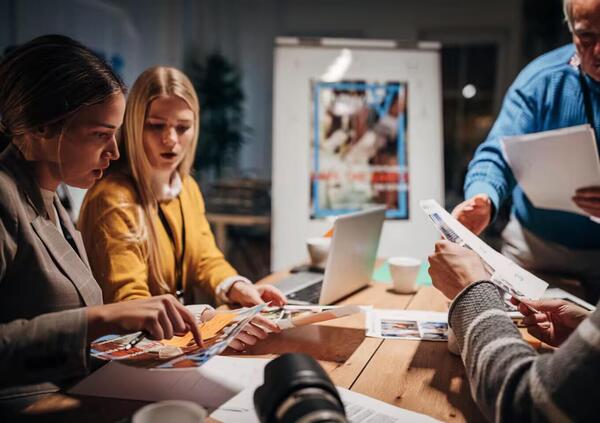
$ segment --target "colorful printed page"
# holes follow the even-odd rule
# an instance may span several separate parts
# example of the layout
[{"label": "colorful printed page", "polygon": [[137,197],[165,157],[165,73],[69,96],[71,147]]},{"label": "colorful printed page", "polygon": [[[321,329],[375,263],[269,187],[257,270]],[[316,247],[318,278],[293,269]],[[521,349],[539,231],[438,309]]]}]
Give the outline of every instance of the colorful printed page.
[{"label": "colorful printed page", "polygon": [[215,355],[221,353],[252,319],[264,308],[266,304],[262,304],[255,307],[228,312],[217,313],[212,319],[199,325],[204,346],[199,348],[193,340],[193,336],[189,333],[181,337],[176,337],[170,340],[155,341],[144,338],[138,342],[137,333],[122,336],[110,335],[98,339],[91,344],[91,355],[102,360],[117,360],[122,363],[138,367],[149,368],[174,368],[199,367]]},{"label": "colorful printed page", "polygon": [[[218,312],[214,317],[207,322],[199,324],[198,327],[200,333],[203,341],[206,341],[215,337],[218,333],[235,319],[236,314],[232,312]],[[195,343],[192,332],[188,332],[185,336],[175,336],[169,340],[164,339],[160,342],[163,344],[182,348],[190,346]]]},{"label": "colorful printed page", "polygon": [[368,311],[366,316],[367,336],[389,339],[421,340],[432,341],[447,341],[448,332],[447,313],[423,311],[373,309]]}]

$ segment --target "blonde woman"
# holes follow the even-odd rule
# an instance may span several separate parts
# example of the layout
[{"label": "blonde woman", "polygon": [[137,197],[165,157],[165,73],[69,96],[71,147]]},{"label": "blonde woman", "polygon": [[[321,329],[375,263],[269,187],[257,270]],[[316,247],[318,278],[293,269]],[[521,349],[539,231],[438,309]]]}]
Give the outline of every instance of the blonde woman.
[{"label": "blonde woman", "polygon": [[107,175],[86,194],[80,217],[80,226],[93,271],[101,285],[105,302],[115,302],[168,293],[189,298],[191,287],[198,286],[216,302],[230,302],[248,306],[268,301],[280,306],[285,303],[285,297],[274,287],[256,287],[247,279],[237,274],[236,270],[226,261],[216,245],[205,215],[203,198],[197,184],[190,175],[199,131],[199,105],[197,96],[189,79],[177,69],[166,67],[155,67],[147,70],[135,81],[128,98],[121,138],[122,158]]}]

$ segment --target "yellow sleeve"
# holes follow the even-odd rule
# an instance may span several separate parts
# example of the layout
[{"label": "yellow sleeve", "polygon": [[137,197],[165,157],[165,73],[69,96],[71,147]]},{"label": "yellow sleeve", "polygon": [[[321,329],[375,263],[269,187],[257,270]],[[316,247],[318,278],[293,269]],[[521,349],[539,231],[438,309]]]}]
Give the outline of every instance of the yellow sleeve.
[{"label": "yellow sleeve", "polygon": [[139,207],[131,201],[123,199],[106,189],[89,192],[84,201],[79,223],[92,271],[102,289],[104,302],[109,303],[127,300],[151,297],[148,282],[148,267],[146,259],[147,243],[139,235],[139,225],[140,217],[138,213]]},{"label": "yellow sleeve", "polygon": [[198,186],[192,177],[187,177],[191,196],[195,208],[193,230],[198,232],[199,241],[195,248],[198,248],[194,265],[196,278],[196,282],[206,291],[214,293],[217,286],[227,278],[238,274],[236,270],[228,263],[223,254],[217,246],[208,221],[206,218],[203,198]]}]

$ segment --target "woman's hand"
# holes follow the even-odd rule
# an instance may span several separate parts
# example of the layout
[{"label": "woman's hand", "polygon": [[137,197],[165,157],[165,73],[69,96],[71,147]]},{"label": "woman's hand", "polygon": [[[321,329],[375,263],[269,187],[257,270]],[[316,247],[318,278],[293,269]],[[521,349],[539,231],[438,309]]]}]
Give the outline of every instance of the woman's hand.
[{"label": "woman's hand", "polygon": [[288,302],[282,292],[274,286],[265,284],[257,286],[243,281],[238,281],[233,284],[227,294],[227,296],[231,301],[239,304],[245,307],[253,306],[267,302],[271,302],[272,305],[279,307],[284,305]]},{"label": "woman's hand", "polygon": [[478,255],[474,251],[457,245],[447,240],[436,241],[435,249],[435,253],[429,256],[429,273],[433,281],[433,285],[447,297],[452,299],[467,286],[476,281],[485,279],[489,279],[490,276],[486,270],[483,263]]},{"label": "woman's hand", "polygon": [[576,205],[584,211],[592,216],[596,217],[600,217],[600,187],[595,186],[578,189],[572,199]]},{"label": "woman's hand", "polygon": [[106,305],[94,306],[86,308],[88,327],[88,340],[91,341],[101,336],[109,334],[125,334],[139,331],[143,331],[150,340],[170,339],[176,334],[183,334],[191,331],[197,344],[202,345],[201,337],[193,314],[188,310],[172,295],[167,294],[146,299],[126,301]]},{"label": "woman's hand", "polygon": [[493,209],[491,201],[487,194],[479,194],[462,202],[455,207],[451,214],[463,225],[472,232],[478,235],[487,227],[491,220]]},{"label": "woman's hand", "polygon": [[[266,338],[269,333],[278,333],[282,331],[277,324],[261,315],[257,315],[244,328],[229,345],[230,348],[237,351],[244,351],[249,346],[255,345],[258,341]],[[203,313],[202,317],[203,321],[210,320],[218,312],[214,310],[208,310]]]},{"label": "woman's hand", "polygon": [[[564,342],[577,327],[580,323],[590,315],[589,311],[570,302],[560,299],[542,299],[537,301],[513,298],[511,301],[518,306],[518,310],[524,315],[523,323],[529,333],[543,342],[552,346],[558,347]],[[533,312],[527,305],[539,312]]]}]

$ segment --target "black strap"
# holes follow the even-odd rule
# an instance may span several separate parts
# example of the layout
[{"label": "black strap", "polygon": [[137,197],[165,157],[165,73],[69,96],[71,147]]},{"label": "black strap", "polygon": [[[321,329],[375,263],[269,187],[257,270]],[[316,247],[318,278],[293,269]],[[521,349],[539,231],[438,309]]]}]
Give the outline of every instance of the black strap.
[{"label": "black strap", "polygon": [[78,255],[79,255],[79,251],[74,240],[74,239],[71,234],[63,223],[59,215],[58,219],[65,239],[70,245],[76,253]]},{"label": "black strap", "polygon": [[584,104],[585,110],[587,116],[588,122],[591,126],[595,134],[596,130],[594,115],[594,111],[591,99],[590,90],[580,65],[579,67],[579,79],[583,95]]},{"label": "black strap", "polygon": [[[182,205],[179,197],[177,197],[177,202],[178,200],[181,215],[182,227],[182,242],[181,253],[176,258],[175,278],[176,280],[176,290],[175,295],[178,300],[183,303],[184,296],[183,281],[183,261],[185,254],[186,239],[185,228],[185,223]],[[159,203],[158,208],[158,213],[162,224],[170,238],[175,252],[176,242],[173,232]]]}]

